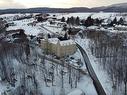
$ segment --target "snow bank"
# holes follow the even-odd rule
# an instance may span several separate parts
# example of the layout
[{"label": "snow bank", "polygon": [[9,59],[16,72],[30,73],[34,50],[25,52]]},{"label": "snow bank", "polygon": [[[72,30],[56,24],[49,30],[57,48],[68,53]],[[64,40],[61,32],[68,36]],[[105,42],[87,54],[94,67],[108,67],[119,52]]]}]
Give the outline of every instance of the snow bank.
[{"label": "snow bank", "polygon": [[68,94],[66,95],[85,95],[83,91],[80,89],[75,89],[75,90],[71,92]]}]

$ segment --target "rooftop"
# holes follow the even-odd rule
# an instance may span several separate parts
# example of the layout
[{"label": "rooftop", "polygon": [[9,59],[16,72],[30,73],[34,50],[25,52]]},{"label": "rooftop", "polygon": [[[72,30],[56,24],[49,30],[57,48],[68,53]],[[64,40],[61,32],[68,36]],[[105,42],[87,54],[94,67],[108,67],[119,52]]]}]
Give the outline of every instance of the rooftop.
[{"label": "rooftop", "polygon": [[57,44],[59,40],[61,46],[65,46],[73,44],[77,44],[72,40],[71,39],[67,40],[61,41],[57,38],[49,38],[48,40],[50,43]]}]

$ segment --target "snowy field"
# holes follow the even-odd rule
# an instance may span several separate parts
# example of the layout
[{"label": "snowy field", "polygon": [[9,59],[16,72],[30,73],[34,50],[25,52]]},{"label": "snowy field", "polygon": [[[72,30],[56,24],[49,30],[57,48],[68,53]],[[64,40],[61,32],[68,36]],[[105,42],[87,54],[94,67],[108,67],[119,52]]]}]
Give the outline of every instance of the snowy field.
[{"label": "snowy field", "polygon": [[[55,15],[59,18],[65,17],[65,18],[73,16],[75,17],[79,16],[81,20],[82,19],[86,19],[89,15],[90,16],[91,14],[92,18],[107,18],[114,15],[115,14],[117,13],[105,13],[101,12],[99,13],[64,13],[66,14],[62,13],[64,14],[59,13],[61,14],[57,14]],[[51,15],[52,15],[52,14],[51,13]]]},{"label": "snowy field", "polygon": [[[56,32],[59,33],[61,32],[62,28],[57,27],[56,29],[56,25],[54,26],[49,25],[49,22],[45,21],[47,22],[37,24],[36,26],[28,26],[27,24],[31,23],[36,20],[32,18],[33,19],[26,19],[17,21],[13,21],[15,25],[16,26],[11,26],[6,30],[18,29],[20,28],[25,30],[26,34],[30,35],[28,34],[36,35],[43,32],[45,34],[49,33],[49,31],[46,31],[40,27],[41,24],[45,26],[45,28],[46,28],[56,33]],[[84,19],[85,19],[89,16],[93,17],[91,18],[96,18],[105,19],[107,22],[108,17],[109,18],[112,20],[116,17],[118,21],[122,16],[117,15],[119,16],[116,15],[120,13],[104,13],[102,12],[98,13],[57,13],[55,14],[58,19],[62,19],[60,18],[65,17],[67,19],[69,17],[74,16],[72,17],[76,17],[78,16],[81,20]],[[23,15],[21,14],[3,14],[5,15],[0,15],[0,17],[3,17],[7,19],[11,19],[9,20],[7,21],[9,22],[13,22],[11,21],[13,17],[18,15],[19,16]],[[109,31],[114,32],[114,30],[115,29],[112,28],[108,29]],[[54,14],[50,13],[51,18]],[[89,28],[94,27],[96,26],[92,26]],[[127,17],[124,18],[127,20]],[[124,32],[126,31],[122,31],[120,32]],[[24,14],[27,15],[29,14]],[[103,28],[102,30],[104,30]]]}]

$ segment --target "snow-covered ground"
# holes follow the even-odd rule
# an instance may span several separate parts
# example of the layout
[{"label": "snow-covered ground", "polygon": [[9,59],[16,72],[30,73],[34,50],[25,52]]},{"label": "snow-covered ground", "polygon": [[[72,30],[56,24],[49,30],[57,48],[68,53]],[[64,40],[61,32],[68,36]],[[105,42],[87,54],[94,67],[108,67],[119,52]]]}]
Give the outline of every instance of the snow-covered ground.
[{"label": "snow-covered ground", "polygon": [[33,17],[32,19],[27,19],[15,21],[13,21],[15,25],[16,26],[9,26],[7,29],[7,31],[12,30],[20,29],[24,29],[26,34],[29,35],[35,35],[36,36],[40,33],[46,34],[51,32],[45,31],[45,30],[41,28],[40,24],[35,25],[37,26],[33,26],[29,25],[28,27],[28,23],[32,23],[34,21]]},{"label": "snow-covered ground", "polygon": [[99,62],[91,53],[91,51],[89,47],[89,41],[91,40],[87,39],[76,39],[76,42],[82,46],[86,52],[90,60],[92,66],[98,78],[101,83],[107,94],[107,95],[111,95],[112,93],[112,87],[111,82],[107,73],[105,72],[107,71],[104,71],[99,63]]},{"label": "snow-covered ground", "polygon": [[[35,26],[29,26],[26,24],[31,23],[34,21],[36,21],[32,18],[30,19],[26,19],[17,21],[13,21],[15,25],[16,26],[11,26],[6,30],[18,29],[20,28],[25,30],[26,34],[29,34],[36,35],[40,33],[42,33],[46,34],[50,32],[45,30],[41,27],[40,26],[40,25],[44,25],[44,27],[54,32],[55,33],[64,34],[64,31],[62,31],[62,27],[58,27],[57,24],[53,25],[50,25],[48,21],[41,23],[39,23]],[[105,13],[101,12],[99,13],[62,13],[64,14],[60,13],[57,13],[55,14],[58,19],[61,19],[63,17],[67,18],[72,16],[77,17],[78,15],[80,19],[85,19],[89,16],[91,15],[92,18],[97,18],[106,19],[104,20],[108,21],[106,20],[110,18],[112,20],[116,17],[118,21],[122,16],[117,16],[118,13]],[[22,14],[3,14],[5,15],[0,15],[0,17],[4,17],[8,18],[6,17],[10,18],[9,17],[11,18],[15,16],[15,15],[19,15],[19,16]],[[114,32],[117,31],[113,29],[111,30],[112,29],[107,29],[108,32],[109,31]],[[92,28],[96,29],[98,27],[96,26],[92,26],[88,28],[92,29],[90,28],[94,29]],[[51,16],[55,15],[51,13],[50,13]],[[102,29],[102,28],[99,30],[106,30],[106,29]],[[120,31],[123,32],[127,32],[125,31]],[[127,17],[123,18],[126,19],[126,18]]]},{"label": "snow-covered ground", "polygon": [[[46,30],[42,27],[40,26],[42,25],[49,30],[55,33],[64,34],[64,31],[62,31],[62,28],[59,28],[55,25],[50,25],[48,21],[47,21],[43,23],[37,23],[37,25],[35,26],[28,26],[28,23],[32,23],[34,20],[32,17],[31,19],[27,19],[15,21],[13,21],[15,25],[16,26],[10,26],[6,29],[8,30],[23,29],[24,29],[26,34],[31,35],[38,35],[40,33],[46,34],[45,35],[49,33],[49,34],[52,33]],[[109,78],[107,73],[103,70],[99,63],[99,62],[91,53],[89,46],[89,39],[82,39],[79,37],[74,40],[79,43],[84,49],[88,55],[89,58],[91,63],[92,63],[93,69],[94,69],[96,74],[100,81],[107,94],[107,95],[111,95],[112,91],[112,87],[111,82]],[[65,18],[73,16],[75,17],[79,16],[81,20],[82,19],[86,19],[89,16],[91,15],[94,18],[101,18],[105,19],[109,18],[114,19],[114,15],[117,13],[104,13],[100,12],[102,13],[67,13],[63,14],[55,13],[56,17],[60,19],[61,18],[64,16]],[[93,83],[89,75],[83,75],[78,83],[78,84],[77,88],[84,92],[85,92],[86,95],[97,95],[96,91],[93,85]],[[42,76],[40,72],[38,71],[36,72],[38,81],[40,84],[40,90],[42,90],[44,94],[45,95],[52,95],[51,93],[55,91],[56,91],[56,95],[59,95],[61,86],[61,81],[57,76],[56,80],[58,80],[55,82],[56,86],[54,87],[55,86],[46,87],[44,81],[43,82],[40,76]],[[70,55],[73,57],[77,59],[81,59],[81,60],[84,64],[82,67],[82,69],[86,70],[85,64],[82,56],[78,49],[78,51],[73,55]],[[69,92],[75,90],[74,88],[72,89],[70,88],[70,84],[69,86],[66,77],[67,79],[67,75],[65,78],[66,79],[65,82],[64,87],[65,85],[65,90],[66,94],[71,95],[73,94],[69,94]],[[5,85],[0,83],[0,92],[3,92],[3,90],[6,90],[6,86]],[[0,17],[12,17],[17,14],[7,14],[5,15],[0,15]],[[112,32],[116,32],[113,27],[106,29]],[[90,27],[90,29],[95,29],[99,27],[93,26]],[[116,17],[119,19],[121,16]],[[74,93],[78,93],[74,91],[74,92],[73,95],[74,95]],[[121,27],[125,28],[126,27],[120,26]],[[55,14],[50,14],[50,15],[54,15]],[[106,30],[104,29],[102,28],[102,30]],[[48,61],[45,62],[49,63]],[[79,26],[80,28],[82,27],[80,26]]]},{"label": "snow-covered ground", "polygon": [[76,17],[79,16],[80,18],[81,19],[85,19],[89,16],[91,15],[93,19],[94,18],[109,18],[109,17],[114,15],[115,14],[117,13],[105,13],[101,12],[99,13],[70,13],[60,14],[58,13],[57,12],[56,17],[60,18],[64,17],[67,18],[72,16]]}]

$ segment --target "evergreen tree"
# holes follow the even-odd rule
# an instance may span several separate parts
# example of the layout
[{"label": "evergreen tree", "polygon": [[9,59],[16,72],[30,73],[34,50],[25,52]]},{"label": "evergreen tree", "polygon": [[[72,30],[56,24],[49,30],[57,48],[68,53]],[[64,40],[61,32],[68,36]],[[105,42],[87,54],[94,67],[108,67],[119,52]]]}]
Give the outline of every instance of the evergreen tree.
[{"label": "evergreen tree", "polygon": [[78,25],[80,24],[80,19],[81,18],[77,17],[75,22],[77,26]]},{"label": "evergreen tree", "polygon": [[85,26],[88,27],[94,24],[94,21],[91,17],[90,15],[86,20],[85,22]]},{"label": "evergreen tree", "polygon": [[67,33],[65,33],[64,38],[66,41],[68,38],[68,37]]},{"label": "evergreen tree", "polygon": [[61,22],[65,22],[65,17],[62,17]]},{"label": "evergreen tree", "polygon": [[118,20],[118,24],[122,24],[120,25],[124,24],[124,22],[123,18],[120,18],[119,22]]},{"label": "evergreen tree", "polygon": [[67,25],[64,25],[62,30],[65,31],[67,31]]},{"label": "evergreen tree", "polygon": [[95,22],[96,26],[97,25],[101,24],[101,22],[97,17],[94,22]]},{"label": "evergreen tree", "polygon": [[111,23],[110,22],[109,26],[113,26],[115,24],[119,24],[117,22],[117,18],[115,17]]},{"label": "evergreen tree", "polygon": [[30,47],[28,43],[25,48],[25,52],[27,60],[28,60],[30,53]]},{"label": "evergreen tree", "polygon": [[68,16],[66,23],[69,24],[70,24],[70,18]]},{"label": "evergreen tree", "polygon": [[117,19],[116,16],[112,22],[113,24],[117,24]]},{"label": "evergreen tree", "polygon": [[37,21],[40,22],[44,21],[43,20],[43,18],[41,17],[37,17]]},{"label": "evergreen tree", "polygon": [[48,32],[48,38],[51,38],[51,36]]},{"label": "evergreen tree", "polygon": [[81,20],[82,25],[86,26],[85,25],[85,20],[83,20],[85,19]]},{"label": "evergreen tree", "polygon": [[75,23],[75,18],[72,16],[70,19],[71,26],[72,25],[76,24]]}]

